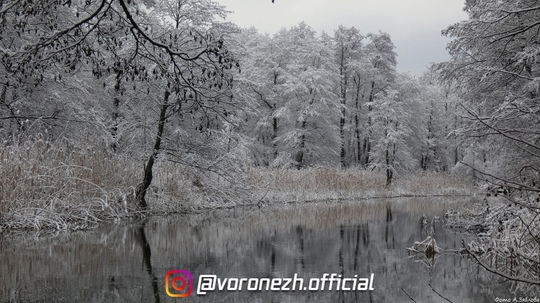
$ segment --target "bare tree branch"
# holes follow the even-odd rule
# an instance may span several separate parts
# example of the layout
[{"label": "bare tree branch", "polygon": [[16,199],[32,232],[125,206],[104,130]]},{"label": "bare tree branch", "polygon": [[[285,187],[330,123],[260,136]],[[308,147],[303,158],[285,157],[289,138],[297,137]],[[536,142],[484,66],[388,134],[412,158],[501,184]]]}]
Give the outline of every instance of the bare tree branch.
[{"label": "bare tree branch", "polygon": [[435,290],[431,284],[428,284],[433,291],[442,298],[448,302],[452,303],[452,301],[451,301],[445,297],[440,294],[440,293]]},{"label": "bare tree branch", "polygon": [[60,112],[61,111],[56,111],[51,114],[52,115],[46,116],[24,115],[6,116],[0,116],[0,120],[18,119],[27,120],[25,119],[32,120],[44,120],[57,119]]},{"label": "bare tree branch", "polygon": [[468,255],[472,256],[475,261],[482,267],[488,271],[512,281],[522,282],[534,285],[540,285],[540,281],[538,280],[533,280],[520,277],[512,276],[494,269],[484,263],[473,253],[472,253],[466,245],[464,241],[465,240],[462,240],[462,244],[464,248]]},{"label": "bare tree branch", "polygon": [[414,300],[402,287],[400,288],[409,298],[409,299],[416,303],[417,301]]}]

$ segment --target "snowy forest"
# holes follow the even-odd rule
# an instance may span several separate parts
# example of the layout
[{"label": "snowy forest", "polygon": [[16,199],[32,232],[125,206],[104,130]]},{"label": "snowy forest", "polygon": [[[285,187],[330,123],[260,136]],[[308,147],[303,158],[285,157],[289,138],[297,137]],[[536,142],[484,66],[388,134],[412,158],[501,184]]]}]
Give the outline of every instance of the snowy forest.
[{"label": "snowy forest", "polygon": [[[111,218],[139,216],[146,211],[183,211],[209,200],[213,206],[232,201],[265,200],[268,184],[252,180],[280,173],[331,171],[336,174],[359,174],[370,180],[381,180],[381,190],[390,189],[397,181],[419,176],[446,176],[477,185],[480,191],[503,187],[508,199],[499,208],[480,206],[488,231],[504,230],[500,238],[527,239],[527,244],[514,244],[512,252],[495,245],[501,255],[511,255],[524,263],[502,274],[540,285],[538,264],[540,132],[539,95],[540,7],[536,1],[466,1],[464,9],[470,18],[442,29],[442,34],[452,39],[448,46],[451,60],[431,65],[420,77],[396,72],[397,57],[390,33],[377,32],[366,33],[354,27],[338,26],[333,33],[318,33],[304,22],[271,35],[260,33],[254,28],[241,28],[226,21],[227,8],[209,0],[66,0],[0,0],[0,230],[37,228],[79,229]],[[490,245],[490,241],[469,247],[474,254]],[[35,208],[48,209],[46,216]]]},{"label": "snowy forest", "polygon": [[396,71],[397,58],[390,35],[382,32],[362,34],[359,29],[340,26],[333,34],[318,33],[303,23],[272,36],[260,34],[254,29],[241,29],[222,20],[227,14],[225,8],[209,1],[186,1],[134,5],[110,3],[61,3],[44,8],[18,2],[3,4],[1,105],[3,145],[11,148],[41,141],[79,150],[90,148],[106,157],[119,156],[142,161],[150,172],[155,161],[169,161],[225,173],[233,166],[244,165],[299,169],[318,166],[349,167],[385,172],[387,185],[391,184],[394,175],[417,170],[450,171],[468,150],[458,145],[451,132],[463,122],[455,111],[459,100],[453,81],[443,85],[434,66],[419,79]]}]

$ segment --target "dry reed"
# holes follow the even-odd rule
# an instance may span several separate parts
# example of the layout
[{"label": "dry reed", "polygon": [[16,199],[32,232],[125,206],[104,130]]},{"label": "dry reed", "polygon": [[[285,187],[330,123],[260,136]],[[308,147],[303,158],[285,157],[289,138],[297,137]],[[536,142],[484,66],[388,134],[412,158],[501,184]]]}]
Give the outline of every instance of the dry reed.
[{"label": "dry reed", "polygon": [[130,205],[123,203],[122,199],[136,181],[133,165],[126,159],[119,157],[112,157],[102,150],[73,146],[67,139],[53,143],[39,139],[12,146],[5,146],[0,149],[0,229],[8,230],[41,229],[72,230],[85,228],[95,225],[104,220],[132,215],[135,209]]},{"label": "dry reed", "polygon": [[[39,138],[18,145],[4,146],[0,148],[0,232],[22,230],[75,230],[93,227],[104,221],[138,218],[142,213],[135,204],[133,196],[135,186],[141,181],[144,161],[111,153],[103,148],[79,146],[68,140],[58,140],[53,143]],[[464,181],[446,174],[416,174],[409,178],[398,179],[392,187],[385,187],[384,174],[358,169],[341,169],[329,167],[322,167],[294,170],[246,167],[242,176],[238,175],[233,183],[221,176],[172,162],[158,161],[154,169],[154,178],[147,195],[150,208],[147,212],[163,214],[256,204],[262,201],[276,203],[297,202],[414,195],[464,194],[472,192],[469,185]]]},{"label": "dry reed", "polygon": [[114,221],[138,218],[150,213],[155,214],[177,213],[215,207],[227,197],[230,205],[237,203],[229,198],[236,194],[233,187],[221,182],[211,175],[181,164],[165,161],[157,161],[154,170],[154,178],[147,194],[150,209],[143,212],[138,208],[134,200],[134,192],[143,175],[143,159],[130,158],[109,152],[104,148],[77,146],[68,140],[58,140],[53,143],[39,138],[16,145],[0,147],[0,232],[62,230],[76,230],[94,227],[104,221]]},{"label": "dry reed", "polygon": [[258,189],[259,198],[267,200],[291,200],[295,201],[318,200],[348,199],[378,197],[419,196],[469,195],[474,191],[471,183],[459,176],[455,176],[448,173],[420,172],[397,178],[391,186],[386,186],[385,174],[378,172],[355,168],[343,169],[328,167],[322,167],[310,168],[302,170],[286,169],[256,168],[250,167],[246,169],[249,182]]}]

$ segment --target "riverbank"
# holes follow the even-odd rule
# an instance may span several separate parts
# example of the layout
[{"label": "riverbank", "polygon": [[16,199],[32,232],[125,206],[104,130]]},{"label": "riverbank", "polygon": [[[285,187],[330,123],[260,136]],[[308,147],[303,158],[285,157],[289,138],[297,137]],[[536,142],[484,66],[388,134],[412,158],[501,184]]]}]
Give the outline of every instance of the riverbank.
[{"label": "riverbank", "polygon": [[392,186],[386,188],[384,174],[355,168],[343,169],[328,167],[309,168],[302,170],[244,167],[227,176],[220,175],[172,162],[158,161],[154,169],[154,178],[147,194],[149,209],[142,211],[133,200],[135,188],[142,178],[144,160],[114,154],[95,148],[71,146],[68,141],[52,144],[41,139],[15,146],[5,146],[0,151],[0,232],[27,231],[74,230],[93,228],[103,222],[131,220],[155,214],[198,212],[210,209],[231,208],[243,205],[263,205],[268,204],[318,202],[322,201],[335,202],[346,200],[416,196],[447,196],[470,195],[473,191],[472,184],[462,177],[443,173],[428,173],[424,172],[398,177]]},{"label": "riverbank", "polygon": [[295,170],[263,168],[255,168],[249,167],[247,171],[248,178],[253,186],[258,189],[257,195],[261,201],[306,201],[343,200],[402,197],[456,196],[471,195],[474,191],[472,183],[462,176],[447,173],[425,172],[413,172],[407,175],[398,176],[391,186],[386,186],[386,181],[384,173],[355,168],[342,169],[330,167],[309,168],[301,170]]},{"label": "riverbank", "polygon": [[488,271],[512,282],[514,290],[519,293],[537,293],[540,282],[539,272],[540,262],[538,255],[540,244],[540,220],[538,202],[536,198],[539,193],[522,191],[509,195],[486,196],[480,199],[473,199],[473,202],[456,210],[448,210],[445,215],[447,228],[457,233],[467,233],[471,235],[471,240],[464,244],[462,251],[468,254],[474,262]]}]

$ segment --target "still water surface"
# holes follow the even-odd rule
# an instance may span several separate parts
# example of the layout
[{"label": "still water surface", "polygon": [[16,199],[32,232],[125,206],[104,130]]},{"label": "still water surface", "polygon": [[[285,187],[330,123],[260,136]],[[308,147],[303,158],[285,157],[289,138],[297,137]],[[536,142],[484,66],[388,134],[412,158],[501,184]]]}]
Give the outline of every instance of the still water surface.
[{"label": "still water surface", "polygon": [[[495,302],[495,298],[513,298],[509,286],[475,266],[471,266],[467,259],[453,253],[446,253],[433,260],[434,265],[409,257],[405,248],[426,238],[430,225],[421,224],[421,217],[424,213],[430,218],[443,215],[444,211],[468,202],[454,199],[392,199],[329,204],[283,205],[216,211],[203,214],[152,218],[143,224],[103,226],[93,231],[57,237],[0,238],[0,302],[350,302],[414,302],[447,302],[441,295],[454,302]],[[192,272],[194,280],[201,274],[213,274],[223,278],[289,277],[320,278],[325,273],[336,273],[346,277],[367,277],[374,273],[373,291],[274,291],[210,292],[205,296],[196,296],[197,281],[189,298],[169,298],[165,291],[165,276],[170,269],[184,269]],[[433,226],[438,246],[448,250],[460,249],[463,236],[444,229],[443,222],[435,222]]]}]

